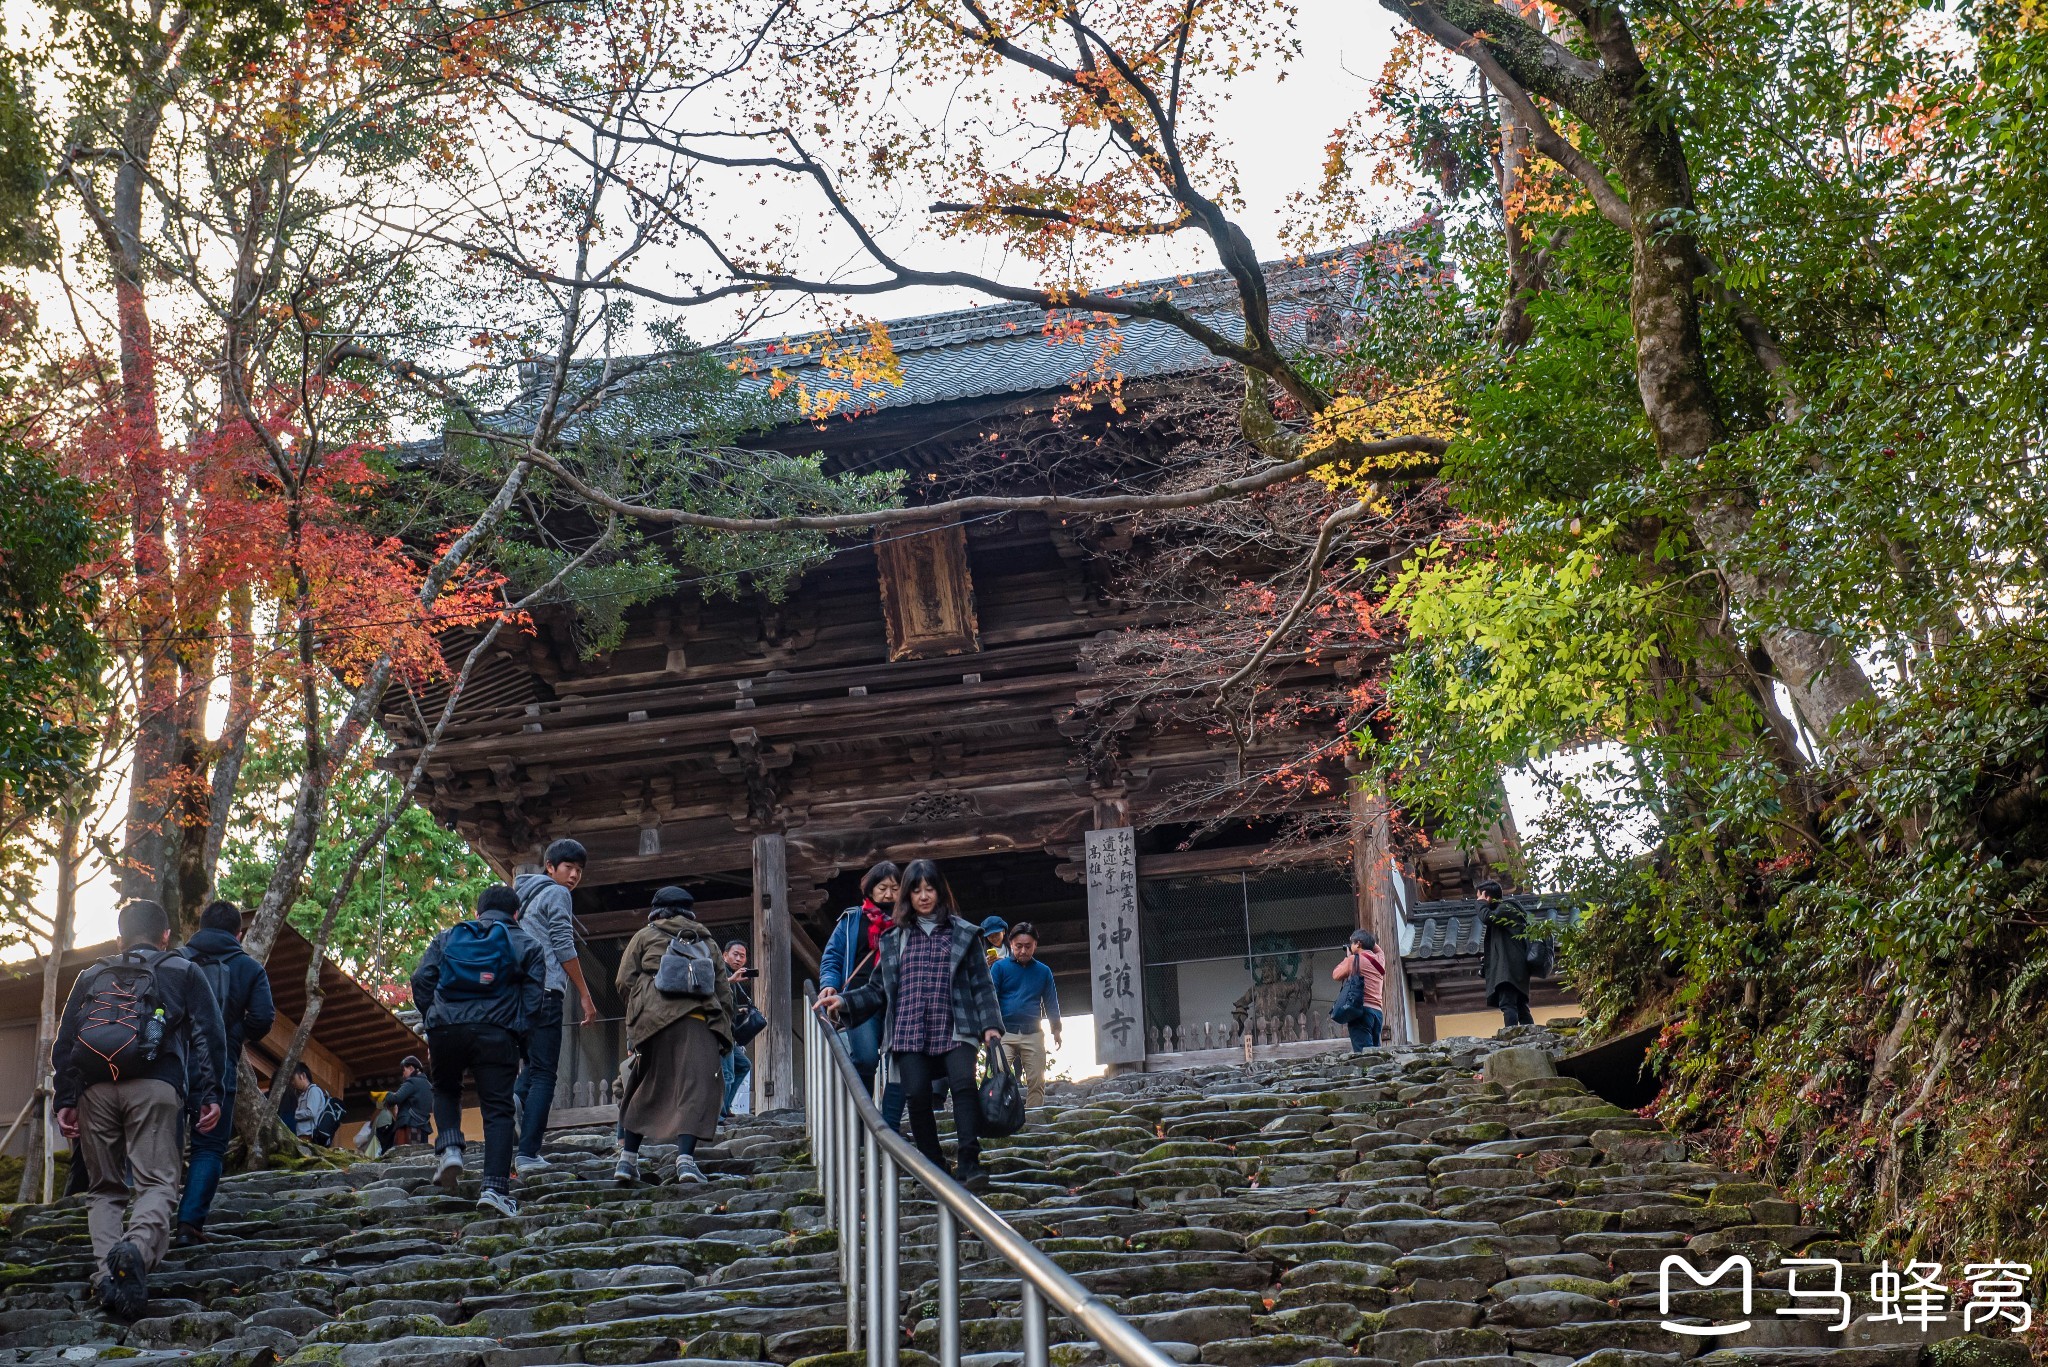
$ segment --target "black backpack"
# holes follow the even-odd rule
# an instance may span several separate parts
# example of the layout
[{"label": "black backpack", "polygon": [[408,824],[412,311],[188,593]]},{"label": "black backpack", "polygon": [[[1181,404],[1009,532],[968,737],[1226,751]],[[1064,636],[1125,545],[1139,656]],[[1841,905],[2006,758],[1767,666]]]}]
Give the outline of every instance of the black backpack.
[{"label": "black backpack", "polygon": [[308,1137],[314,1143],[323,1146],[331,1146],[344,1117],[344,1107],[341,1101],[330,1096]]},{"label": "black backpack", "polygon": [[166,1023],[157,987],[157,968],[166,954],[135,949],[102,960],[82,975],[77,988],[83,1003],[73,1060],[84,1085],[118,1081],[146,1069],[158,1056]]},{"label": "black backpack", "polygon": [[715,995],[717,979],[716,956],[709,941],[695,937],[678,936],[671,939],[658,963],[654,984],[658,992],[669,997],[710,999]]},{"label": "black backpack", "polygon": [[1024,1128],[1027,1120],[1026,1098],[1009,1058],[1007,1050],[999,1043],[989,1043],[985,1050],[990,1072],[978,1091],[979,1115],[978,1135],[985,1137],[1001,1138],[1016,1134]]}]

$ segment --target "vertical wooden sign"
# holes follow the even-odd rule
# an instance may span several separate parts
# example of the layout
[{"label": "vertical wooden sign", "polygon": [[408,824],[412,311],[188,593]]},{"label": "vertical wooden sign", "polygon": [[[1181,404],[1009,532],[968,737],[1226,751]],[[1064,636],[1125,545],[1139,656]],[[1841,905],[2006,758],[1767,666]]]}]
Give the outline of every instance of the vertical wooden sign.
[{"label": "vertical wooden sign", "polygon": [[964,527],[957,523],[908,524],[878,532],[875,539],[881,595],[891,660],[917,659],[976,652],[980,649],[971,571]]},{"label": "vertical wooden sign", "polygon": [[1146,1053],[1134,831],[1129,826],[1085,832],[1085,855],[1090,926],[1091,994],[1099,1063],[1142,1063]]}]

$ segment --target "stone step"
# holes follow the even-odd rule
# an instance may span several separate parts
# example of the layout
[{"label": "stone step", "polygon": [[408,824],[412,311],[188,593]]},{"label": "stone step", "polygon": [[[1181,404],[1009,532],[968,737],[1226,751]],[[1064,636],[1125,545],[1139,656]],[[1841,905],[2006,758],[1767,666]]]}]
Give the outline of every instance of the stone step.
[{"label": "stone step", "polygon": [[[1786,1304],[1784,1256],[1841,1257],[1851,1289],[1868,1285],[1862,1251],[1809,1224],[1770,1186],[1698,1161],[1652,1121],[1604,1105],[1574,1082],[1495,1062],[1497,1042],[1456,1040],[1417,1049],[1061,1085],[1023,1133],[987,1145],[991,1207],[1179,1361],[1226,1367],[1675,1367],[1689,1357],[1700,1367],[2017,1367],[2025,1351],[2008,1339],[1948,1339],[1938,1365],[1865,1316],[1845,1335],[1771,1313]],[[550,1135],[550,1169],[519,1182],[520,1215],[502,1220],[473,1206],[480,1149],[472,1147],[466,1197],[440,1192],[424,1149],[328,1170],[233,1175],[223,1182],[213,1229],[234,1239],[172,1254],[151,1281],[159,1295],[137,1324],[113,1324],[88,1301],[89,1241],[79,1207],[14,1211],[0,1255],[0,1353],[20,1363],[84,1363],[109,1352],[148,1367],[209,1353],[212,1367],[551,1367],[555,1364],[730,1361],[848,1367],[838,1254],[801,1128],[779,1120],[749,1120],[699,1150],[707,1184],[614,1183],[614,1139],[597,1130]],[[1664,1329],[1657,1269],[1673,1253],[1708,1267],[1739,1251],[1757,1267],[1751,1330],[1724,1343]],[[1022,1334],[1017,1276],[970,1236],[962,1238],[962,1316],[967,1367],[1018,1367]],[[931,1367],[937,1205],[905,1182],[898,1213],[907,1367]],[[1097,1367],[1102,1352],[1057,1314],[1048,1325],[1056,1367]],[[1696,1288],[1675,1293],[1674,1311],[1704,1318],[1736,1309],[1731,1292]],[[1552,1037],[1539,1030],[1512,1032],[1498,1058],[1529,1053]],[[650,1145],[642,1169],[653,1176],[673,1150]]]}]

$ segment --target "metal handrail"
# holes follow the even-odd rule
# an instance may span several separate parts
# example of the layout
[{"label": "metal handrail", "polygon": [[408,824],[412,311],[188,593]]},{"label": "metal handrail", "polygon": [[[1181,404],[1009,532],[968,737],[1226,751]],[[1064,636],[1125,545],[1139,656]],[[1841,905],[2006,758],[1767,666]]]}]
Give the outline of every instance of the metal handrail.
[{"label": "metal handrail", "polygon": [[960,1186],[886,1123],[861,1081],[838,1030],[822,1020],[814,1008],[815,987],[807,981],[804,987],[806,1116],[814,1165],[820,1175],[828,1221],[840,1237],[841,1279],[847,1290],[848,1351],[865,1350],[868,1367],[898,1367],[901,1341],[899,1170],[920,1184],[938,1207],[939,1360],[942,1367],[960,1367],[959,1230],[963,1223],[1019,1274],[1024,1367],[1048,1367],[1047,1303],[1062,1312],[1126,1367],[1173,1367],[1171,1360],[1115,1310],[1062,1269],[973,1194]]}]

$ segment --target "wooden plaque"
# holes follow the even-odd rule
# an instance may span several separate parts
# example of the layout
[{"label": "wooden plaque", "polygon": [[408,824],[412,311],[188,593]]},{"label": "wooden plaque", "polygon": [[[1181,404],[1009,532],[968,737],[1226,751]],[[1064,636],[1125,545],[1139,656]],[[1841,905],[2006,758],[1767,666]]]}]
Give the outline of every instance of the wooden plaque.
[{"label": "wooden plaque", "polygon": [[1085,833],[1085,858],[1090,934],[1090,961],[1097,1062],[1104,1063],[1141,1063],[1146,1056],[1145,1022],[1134,831],[1128,827],[1090,830]]},{"label": "wooden plaque", "polygon": [[880,590],[892,661],[969,653],[980,650],[964,527],[956,522],[930,524],[904,524],[878,531],[876,541]]}]

